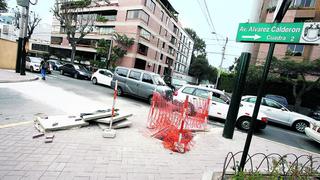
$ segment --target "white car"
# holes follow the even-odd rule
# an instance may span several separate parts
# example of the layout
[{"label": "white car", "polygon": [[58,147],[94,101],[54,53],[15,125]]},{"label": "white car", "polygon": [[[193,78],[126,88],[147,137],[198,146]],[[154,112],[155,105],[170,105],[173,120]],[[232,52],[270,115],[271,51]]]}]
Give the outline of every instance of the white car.
[{"label": "white car", "polygon": [[92,77],[91,79],[93,84],[101,84],[106,85],[110,87],[111,86],[111,82],[113,77],[113,73],[110,71],[106,69],[98,69],[94,74],[93,72]]},{"label": "white car", "polygon": [[33,57],[27,56],[26,58],[26,62],[25,67],[26,69],[31,71],[32,72],[37,71],[35,72],[40,72],[40,65],[42,60],[43,62],[43,59],[39,57]]},{"label": "white car", "polygon": [[[281,124],[292,127],[295,130],[299,132],[304,133],[305,132],[305,128],[309,126],[311,122],[312,123],[314,123],[317,121],[309,117],[289,110],[285,107],[279,103],[271,99],[266,98],[262,98],[262,100],[260,108],[260,112],[263,112],[268,117],[268,121]],[[242,99],[242,104],[246,106],[253,107],[256,101],[256,96],[243,96]]]},{"label": "white car", "polygon": [[[208,98],[210,91],[212,94],[212,98],[209,109],[209,116],[225,120],[227,116],[229,107],[230,97],[222,91],[215,89],[199,86],[188,85],[184,85],[184,86],[174,93],[173,100],[176,101],[183,102],[186,98],[187,94],[189,96],[190,102],[199,100],[200,98],[204,99]],[[249,130],[250,126],[251,116],[254,109],[249,107],[240,106],[236,124],[238,128],[245,130]],[[255,129],[265,129],[267,122],[267,118],[263,113],[259,113],[257,119]]]},{"label": "white car", "polygon": [[315,122],[317,123],[312,123],[311,122],[310,127],[306,127],[305,130],[306,135],[312,139],[318,142],[319,144],[320,142],[320,122]]}]

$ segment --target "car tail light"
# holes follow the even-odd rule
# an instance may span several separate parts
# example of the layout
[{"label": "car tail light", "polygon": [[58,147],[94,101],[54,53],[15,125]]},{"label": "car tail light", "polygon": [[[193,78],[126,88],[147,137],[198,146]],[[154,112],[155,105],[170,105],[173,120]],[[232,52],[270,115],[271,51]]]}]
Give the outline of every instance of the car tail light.
[{"label": "car tail light", "polygon": [[262,122],[267,123],[268,121],[266,117],[262,117],[261,120]]},{"label": "car tail light", "polygon": [[173,94],[174,96],[178,96],[178,91],[174,91]]}]

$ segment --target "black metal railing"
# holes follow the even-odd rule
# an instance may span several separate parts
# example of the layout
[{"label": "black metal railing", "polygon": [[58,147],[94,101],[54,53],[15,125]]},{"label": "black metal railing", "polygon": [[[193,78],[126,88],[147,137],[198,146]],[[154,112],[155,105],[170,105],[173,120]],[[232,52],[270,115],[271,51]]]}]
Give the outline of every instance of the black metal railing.
[{"label": "black metal railing", "polygon": [[[305,177],[307,176],[316,177],[320,178],[320,157],[315,157],[311,155],[302,155],[298,156],[292,153],[284,154],[286,155],[281,155],[277,153],[266,154],[262,153],[256,153],[252,155],[248,154],[244,169],[244,173],[251,174],[259,173],[267,175],[273,175],[276,171],[278,175],[282,177],[287,177],[300,175]],[[239,168],[239,163],[242,153],[242,151],[235,153],[229,152],[226,157],[224,163],[221,179],[225,179],[229,175],[235,175],[240,173]]]}]

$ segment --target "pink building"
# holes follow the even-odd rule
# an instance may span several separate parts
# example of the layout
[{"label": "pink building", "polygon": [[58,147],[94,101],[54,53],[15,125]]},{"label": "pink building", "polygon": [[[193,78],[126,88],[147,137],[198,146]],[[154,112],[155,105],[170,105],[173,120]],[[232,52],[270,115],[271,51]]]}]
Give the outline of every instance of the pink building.
[{"label": "pink building", "polygon": [[[294,0],[291,6],[287,12],[282,22],[320,22],[320,0]],[[320,46],[316,45],[286,44],[277,44],[273,55],[279,59],[285,58],[289,58],[298,61],[320,59]],[[268,51],[269,45],[267,44],[255,44],[253,53],[252,63],[260,65],[264,63]],[[261,15],[261,22],[272,22],[273,17],[275,8],[277,4],[277,0],[265,0],[265,5],[262,10]]]},{"label": "pink building", "polygon": [[[86,36],[85,39],[78,44],[76,56],[82,56],[84,60],[88,60],[97,59],[96,50],[97,39],[111,39],[111,33],[116,32],[120,34],[125,34],[129,37],[135,38],[134,45],[129,49],[127,54],[124,58],[120,59],[118,65],[151,71],[163,75],[172,75],[176,73],[187,75],[190,63],[191,55],[194,43],[183,29],[177,17],[178,13],[172,6],[168,0],[110,0],[110,2],[101,1],[94,2],[84,11],[102,17],[109,20],[106,22],[95,22],[94,31]],[[56,19],[53,23],[51,38],[51,47],[54,53],[60,51],[69,52],[71,48],[67,39],[59,22]]]}]

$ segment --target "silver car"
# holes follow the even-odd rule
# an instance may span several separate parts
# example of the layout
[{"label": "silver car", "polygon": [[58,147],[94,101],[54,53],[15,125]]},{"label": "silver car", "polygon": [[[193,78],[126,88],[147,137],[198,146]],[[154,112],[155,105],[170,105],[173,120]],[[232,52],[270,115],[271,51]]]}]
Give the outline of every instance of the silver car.
[{"label": "silver car", "polygon": [[146,99],[151,103],[153,93],[155,90],[160,93],[165,97],[169,99],[172,99],[172,90],[166,85],[164,81],[160,76],[160,75],[150,72],[142,70],[131,68],[121,67],[117,67],[115,70],[113,78],[111,84],[111,86],[113,89],[115,85],[115,81],[118,80],[118,95],[120,96],[124,94],[127,94]]}]

